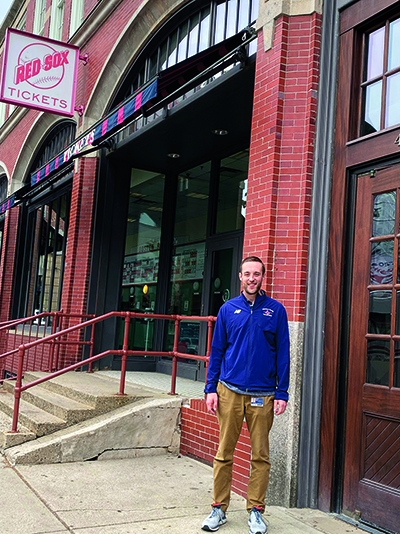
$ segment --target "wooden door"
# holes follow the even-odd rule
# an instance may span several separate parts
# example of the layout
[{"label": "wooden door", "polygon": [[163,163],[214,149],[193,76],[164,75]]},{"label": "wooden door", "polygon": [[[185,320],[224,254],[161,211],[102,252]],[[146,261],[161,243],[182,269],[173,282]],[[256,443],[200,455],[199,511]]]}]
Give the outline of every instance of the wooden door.
[{"label": "wooden door", "polygon": [[399,262],[400,216],[400,167],[393,166],[374,173],[357,177],[357,189],[350,325],[345,460],[343,498],[343,509],[366,521],[396,532],[400,532],[400,267]]}]

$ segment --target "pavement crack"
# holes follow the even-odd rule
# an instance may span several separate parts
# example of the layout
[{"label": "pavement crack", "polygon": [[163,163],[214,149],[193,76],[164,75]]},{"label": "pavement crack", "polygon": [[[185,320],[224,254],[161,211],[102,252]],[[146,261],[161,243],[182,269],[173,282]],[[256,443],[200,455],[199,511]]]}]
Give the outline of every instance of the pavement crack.
[{"label": "pavement crack", "polygon": [[77,534],[75,530],[70,527],[59,515],[57,512],[52,509],[45,499],[41,496],[18,470],[15,466],[10,465],[11,468],[17,475],[21,480],[29,489],[36,497],[46,508],[63,526],[66,530],[72,534]]}]

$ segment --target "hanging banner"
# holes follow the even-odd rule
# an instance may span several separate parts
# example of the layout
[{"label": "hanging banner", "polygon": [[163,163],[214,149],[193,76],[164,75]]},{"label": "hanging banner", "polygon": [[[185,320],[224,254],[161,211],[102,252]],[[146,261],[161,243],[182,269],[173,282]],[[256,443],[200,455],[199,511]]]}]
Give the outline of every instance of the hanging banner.
[{"label": "hanging banner", "polygon": [[4,214],[7,210],[13,207],[15,203],[15,196],[13,195],[4,200],[2,204],[0,204],[0,214]]},{"label": "hanging banner", "polygon": [[31,186],[35,185],[47,177],[67,163],[72,157],[77,155],[86,148],[90,148],[94,144],[100,142],[102,138],[106,136],[132,118],[142,113],[142,107],[153,98],[157,95],[157,81],[156,79],[143,90],[139,90],[130,97],[108,115],[96,123],[91,130],[85,132],[79,137],[62,152],[35,172],[31,174]]},{"label": "hanging banner", "polygon": [[15,105],[26,107],[70,117],[74,115],[77,73],[79,58],[79,48],[62,42],[49,39],[11,28],[7,28],[6,32],[0,92],[0,100]]}]

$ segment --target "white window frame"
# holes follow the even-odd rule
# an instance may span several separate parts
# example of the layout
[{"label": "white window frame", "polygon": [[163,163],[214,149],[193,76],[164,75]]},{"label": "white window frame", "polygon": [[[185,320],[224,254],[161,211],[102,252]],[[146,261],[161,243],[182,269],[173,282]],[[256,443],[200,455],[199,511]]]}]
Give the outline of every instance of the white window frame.
[{"label": "white window frame", "polygon": [[33,33],[39,35],[43,35],[45,23],[46,13],[46,0],[36,0],[35,6],[34,23]]},{"label": "white window frame", "polygon": [[73,35],[82,23],[83,19],[84,7],[84,0],[72,0],[71,13],[70,23],[69,36]]},{"label": "white window frame", "polygon": [[49,33],[49,37],[56,40],[61,40],[62,38],[63,22],[64,16],[65,0],[52,0],[51,13],[50,26]]}]

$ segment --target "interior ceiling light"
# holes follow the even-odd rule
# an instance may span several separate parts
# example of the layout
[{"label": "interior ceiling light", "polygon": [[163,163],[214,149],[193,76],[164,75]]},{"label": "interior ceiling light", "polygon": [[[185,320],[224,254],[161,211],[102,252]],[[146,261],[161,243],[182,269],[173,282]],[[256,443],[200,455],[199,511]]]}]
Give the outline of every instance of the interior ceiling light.
[{"label": "interior ceiling light", "polygon": [[219,136],[224,136],[228,134],[228,131],[224,129],[216,129],[212,130],[212,133]]},{"label": "interior ceiling light", "polygon": [[168,157],[174,159],[176,159],[180,157],[180,154],[176,153],[171,153],[167,154]]}]

